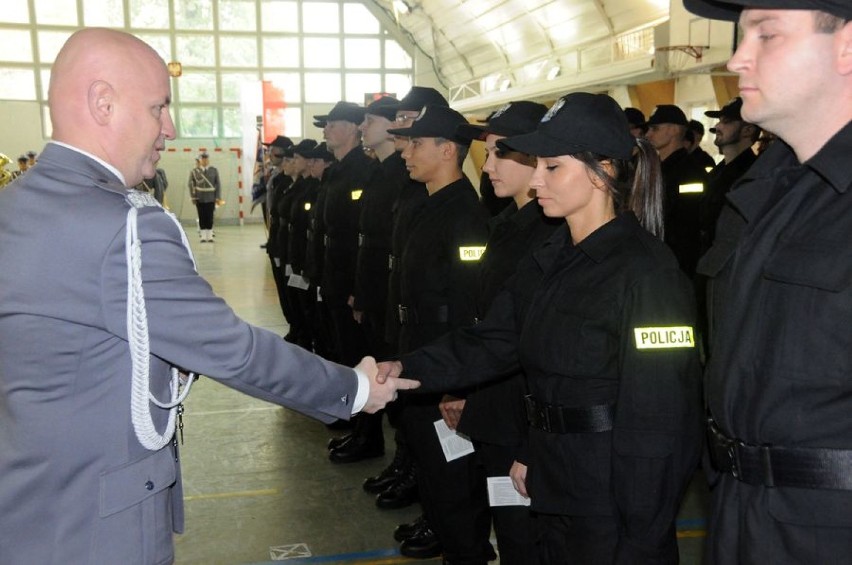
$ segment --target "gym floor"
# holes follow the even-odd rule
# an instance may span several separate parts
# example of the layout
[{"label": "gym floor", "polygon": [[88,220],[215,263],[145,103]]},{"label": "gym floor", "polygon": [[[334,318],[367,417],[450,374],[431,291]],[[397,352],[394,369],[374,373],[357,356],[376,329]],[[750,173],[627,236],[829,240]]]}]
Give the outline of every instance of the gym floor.
[{"label": "gym floor", "polygon": [[[395,526],[419,516],[418,505],[398,510],[380,510],[374,504],[374,498],[361,489],[362,480],[381,471],[393,457],[392,429],[386,427],[386,456],[348,465],[334,465],[327,460],[326,441],[344,432],[329,430],[324,424],[277,406],[243,395],[207,378],[198,381],[185,405],[182,457],[187,530],[176,538],[176,565],[257,565],[284,562],[291,564],[383,564],[419,562],[401,556],[391,534]],[[279,307],[267,255],[259,246],[266,238],[263,225],[253,224],[242,226],[218,226],[214,243],[200,243],[194,226],[186,227],[200,273],[244,320],[284,336],[288,329]],[[677,524],[682,564],[700,565],[705,533],[708,494],[703,476],[698,472],[685,498]],[[426,564],[440,563],[440,559],[419,561]]]}]

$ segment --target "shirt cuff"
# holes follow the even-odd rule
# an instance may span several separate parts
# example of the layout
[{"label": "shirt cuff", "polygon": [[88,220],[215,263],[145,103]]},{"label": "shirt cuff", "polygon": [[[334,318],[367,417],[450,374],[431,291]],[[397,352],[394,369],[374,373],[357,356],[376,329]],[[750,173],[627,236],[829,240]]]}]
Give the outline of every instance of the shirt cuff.
[{"label": "shirt cuff", "polygon": [[352,413],[353,415],[361,411],[365,406],[369,396],[370,388],[370,382],[367,376],[359,369],[355,368],[354,370],[358,379],[358,387],[356,396],[353,402]]}]

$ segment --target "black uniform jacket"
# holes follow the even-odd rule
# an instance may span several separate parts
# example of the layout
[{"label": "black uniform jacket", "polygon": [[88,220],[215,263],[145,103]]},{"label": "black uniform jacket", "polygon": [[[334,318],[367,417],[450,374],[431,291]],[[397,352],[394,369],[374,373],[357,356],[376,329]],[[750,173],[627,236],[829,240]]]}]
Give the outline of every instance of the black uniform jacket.
[{"label": "black uniform jacket", "polygon": [[[490,233],[485,252],[480,261],[480,290],[478,298],[478,318],[483,318],[494,299],[503,288],[505,283],[515,272],[521,258],[537,249],[552,233],[557,226],[565,226],[564,220],[546,218],[537,202],[533,200],[519,210],[513,201],[489,222]],[[526,390],[523,374],[518,372],[502,380],[478,386],[475,392],[469,394],[457,430],[474,439],[496,445],[515,446],[526,442],[527,430],[527,420],[523,400]]]},{"label": "black uniform jacket", "polygon": [[338,162],[328,169],[327,177],[323,179],[327,193],[323,212],[326,231],[325,260],[326,267],[323,271],[322,286],[324,296],[334,297],[345,302],[353,292],[358,243],[358,225],[361,209],[361,200],[365,194],[381,175],[378,162],[365,154],[362,148],[358,146],[350,151]]},{"label": "black uniform jacket", "polygon": [[300,199],[306,188],[306,183],[308,179],[300,176],[296,178],[286,191],[277,199],[274,213],[278,216],[277,229],[277,248],[281,262],[281,267],[292,263],[289,254],[289,238],[290,228],[289,228],[291,212],[294,200]]},{"label": "black uniform jacket", "polygon": [[749,148],[742,152],[729,163],[723,161],[718,164],[710,171],[704,193],[701,198],[699,209],[699,218],[701,234],[701,245],[702,255],[711,246],[715,237],[715,227],[722,209],[725,203],[727,195],[731,188],[746,172],[753,164],[757,158],[754,152]]},{"label": "black uniform jacket", "polygon": [[391,350],[397,351],[399,345],[400,325],[398,315],[398,306],[400,302],[400,258],[410,235],[411,224],[415,217],[421,203],[428,198],[428,193],[424,184],[411,179],[403,161],[400,157],[397,163],[400,186],[399,195],[392,208],[392,220],[391,254],[388,258],[389,273],[388,280],[388,292],[385,329],[385,341],[391,346]]},{"label": "black uniform jacket", "polygon": [[329,174],[330,166],[324,172],[317,189],[317,195],[308,215],[307,242],[305,256],[304,276],[315,286],[320,285],[324,268],[325,242],[324,244],[326,230],[323,213],[328,192],[325,180]]},{"label": "black uniform jacket", "polygon": [[304,188],[297,197],[292,200],[291,208],[289,213],[288,240],[288,249],[287,258],[295,274],[303,275],[305,267],[305,259],[307,244],[307,233],[310,221],[310,213],[317,199],[319,184],[319,179],[311,177],[303,179]]},{"label": "black uniform jacket", "polygon": [[381,163],[381,174],[374,177],[375,181],[363,195],[361,201],[361,213],[359,221],[358,250],[354,290],[354,309],[366,313],[378,322],[381,333],[380,337],[384,339],[384,326],[388,295],[389,257],[391,253],[391,238],[393,227],[392,217],[393,207],[403,186],[400,174],[400,163],[402,159],[398,152],[394,152]]},{"label": "black uniform jacket", "polygon": [[293,179],[283,173],[279,173],[270,181],[270,189],[267,200],[269,206],[268,210],[269,220],[267,246],[266,248],[267,254],[274,258],[280,258],[280,254],[277,237],[279,226],[279,218],[276,212],[278,202],[285,192],[293,182]]},{"label": "black uniform jacket", "polygon": [[476,316],[476,298],[478,286],[479,257],[487,241],[487,213],[478,200],[478,196],[467,177],[462,177],[421,201],[410,226],[410,231],[400,257],[400,304],[408,309],[409,322],[402,326],[400,337],[400,351],[407,351],[425,344],[452,329],[474,323]]},{"label": "black uniform jacket", "polygon": [[692,159],[685,149],[681,148],[670,155],[660,164],[665,185],[664,211],[665,215],[665,241],[670,246],[684,271],[690,275],[694,274],[696,264],[700,254],[699,204],[706,187],[707,172]]},{"label": "black uniform jacket", "polygon": [[406,374],[422,380],[422,391],[451,389],[488,380],[523,367],[532,396],[540,402],[577,408],[614,403],[614,430],[595,433],[550,433],[531,428],[527,483],[534,511],[564,515],[616,515],[620,524],[619,558],[642,556],[647,561],[663,560],[676,550],[674,521],[682,495],[695,469],[702,443],[699,360],[694,338],[695,307],[692,286],[665,245],[642,228],[633,214],[627,211],[574,246],[567,229],[557,229],[546,243],[525,259],[480,324],[451,333],[435,343],[401,358]]},{"label": "black uniform jacket", "polygon": [[[852,212],[852,126],[850,122],[805,164],[800,164],[792,150],[780,140],[772,144],[728,195],[729,204],[721,213],[715,244],[699,264],[699,272],[711,278],[708,296],[711,344],[705,379],[707,402],[713,417],[724,434],[751,444],[796,447],[852,449]],[[852,528],[852,492],[774,487],[767,492],[770,513],[780,522]]]}]

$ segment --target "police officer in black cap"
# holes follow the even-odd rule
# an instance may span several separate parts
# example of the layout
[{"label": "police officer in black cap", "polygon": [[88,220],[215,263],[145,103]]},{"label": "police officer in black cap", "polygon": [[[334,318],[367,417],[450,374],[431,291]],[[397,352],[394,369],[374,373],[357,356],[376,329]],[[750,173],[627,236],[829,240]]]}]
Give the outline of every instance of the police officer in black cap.
[{"label": "police officer in black cap", "polygon": [[648,127],[644,113],[640,110],[632,107],[625,107],[624,112],[629,125],[629,130],[632,135],[637,138],[644,137],[648,130]]},{"label": "police officer in black cap", "polygon": [[690,276],[694,275],[695,269],[700,253],[699,204],[705,188],[707,172],[691,158],[683,144],[688,125],[687,118],[681,109],[674,105],[658,105],[648,121],[648,131],[645,136],[659,153],[665,186],[664,209],[665,217],[664,236],[665,240],[673,250],[684,271]]},{"label": "police officer in black cap", "polygon": [[289,324],[292,317],[291,306],[287,301],[286,288],[287,282],[281,256],[286,250],[278,249],[279,217],[277,213],[278,202],[293,182],[291,167],[293,159],[293,142],[286,136],[277,136],[269,146],[269,162],[272,168],[268,177],[265,197],[268,233],[265,248],[270,260],[271,268],[278,298],[282,313]]},{"label": "police officer in black cap", "polygon": [[739,22],[741,40],[727,68],[739,76],[742,118],[778,136],[729,193],[718,223],[714,245],[702,259],[697,271],[709,277],[710,354],[705,375],[706,402],[712,419],[709,436],[713,464],[709,474],[712,490],[711,516],[708,523],[707,564],[769,564],[852,563],[852,320],[852,158],[852,3],[846,0],[686,0],[685,8],[700,16]]},{"label": "police officer in black cap", "polygon": [[741,115],[742,97],[736,97],[718,110],[704,112],[706,116],[718,119],[718,123],[709,131],[714,134],[714,143],[724,157],[709,173],[706,188],[700,204],[700,215],[702,254],[710,248],[715,238],[715,227],[728,193],[737,180],[750,168],[757,158],[752,148],[760,136],[761,130],[759,126],[744,121]]},{"label": "police officer in black cap", "polygon": [[[385,326],[385,340],[394,352],[398,351],[400,326],[398,316],[398,306],[400,302],[399,259],[408,241],[411,223],[419,209],[419,204],[428,197],[425,184],[410,177],[401,153],[409,141],[406,137],[394,136],[395,153],[381,163],[387,177],[399,179],[398,197],[392,206],[391,252],[388,258],[388,284]],[[376,503],[379,508],[388,509],[402,508],[412,504],[418,499],[418,491],[412,463],[403,432],[397,425],[396,416],[398,409],[394,403],[387,412],[389,421],[395,428],[395,454],[390,464],[379,473],[366,479],[363,485],[364,490],[377,495]],[[395,115],[395,128],[409,127],[426,104],[448,106],[448,102],[438,91],[431,87],[413,86],[409,92],[401,99]]]},{"label": "police officer in black cap", "polygon": [[701,147],[701,143],[705,134],[705,129],[703,124],[699,121],[691,118],[688,122],[686,137],[686,149],[692,159],[708,173],[716,164],[715,160]]},{"label": "police officer in black cap", "polygon": [[[456,136],[457,127],[468,122],[461,114],[445,106],[426,105],[410,127],[387,130],[392,134],[407,137],[409,141],[402,153],[411,178],[425,183],[428,195],[412,216],[407,240],[400,256],[400,301],[397,307],[400,325],[399,351],[406,352],[426,343],[452,329],[472,324],[475,320],[479,261],[486,239],[487,213],[479,202],[477,193],[461,170],[471,140]],[[434,422],[442,418],[439,409],[440,393],[406,398],[400,414],[400,423],[415,463],[420,498],[428,525],[403,541],[400,550],[403,555],[422,558],[434,556],[442,551],[447,562],[484,563],[495,556],[488,540],[490,524],[485,490],[473,458],[465,457],[447,462],[436,433]]]},{"label": "police officer in black cap", "polygon": [[[509,200],[510,204],[489,222],[489,237],[481,260],[480,285],[477,308],[479,319],[483,319],[495,298],[516,269],[521,258],[539,247],[561,223],[557,219],[547,218],[536,201],[530,182],[536,166],[535,157],[498,147],[498,141],[507,137],[533,132],[548,109],[545,105],[532,102],[520,101],[507,104],[491,115],[485,125],[461,125],[457,135],[485,142],[487,156],[482,170],[492,181],[495,195]],[[523,373],[508,374],[497,382],[481,385],[463,399],[445,398],[440,407],[448,426],[469,437],[475,442],[477,460],[483,466],[487,477],[507,477],[513,466],[520,466],[527,458],[527,423],[523,400],[526,390]],[[534,522],[528,507],[520,505],[496,505],[490,509],[502,565],[539,564]]]},{"label": "police officer in black cap", "polygon": [[[522,367],[528,382],[527,412],[530,423],[529,473],[511,473],[517,491],[528,494],[537,515],[542,563],[677,563],[675,520],[681,499],[697,463],[701,445],[700,367],[695,342],[693,289],[670,250],[656,235],[663,229],[658,158],[646,141],[632,138],[622,109],[607,95],[573,93],[559,99],[543,118],[536,132],[499,141],[497,146],[538,156],[538,163],[531,184],[546,215],[567,221],[539,248],[525,258],[479,324],[450,333],[434,343],[403,356],[399,362],[380,363],[379,376],[405,373],[419,376],[424,392],[465,386],[494,379]],[[637,151],[635,173],[630,161]]]}]

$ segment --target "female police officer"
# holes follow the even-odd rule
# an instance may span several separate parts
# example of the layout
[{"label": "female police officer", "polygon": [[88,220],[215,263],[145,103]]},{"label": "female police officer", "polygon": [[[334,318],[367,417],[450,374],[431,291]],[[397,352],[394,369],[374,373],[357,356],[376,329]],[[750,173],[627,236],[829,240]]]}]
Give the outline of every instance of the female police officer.
[{"label": "female police officer", "polygon": [[[530,422],[528,473],[513,474],[517,489],[530,495],[533,510],[539,512],[540,550],[542,563],[675,563],[678,559],[674,522],[680,500],[697,462],[701,442],[700,369],[695,343],[693,290],[662,240],[661,187],[657,157],[645,142],[632,139],[622,109],[607,95],[572,93],[558,100],[542,119],[536,132],[503,140],[500,146],[539,157],[531,184],[546,215],[566,219],[567,229],[559,229],[523,262],[480,324],[448,335],[431,344],[380,367],[380,375],[404,372],[421,378],[424,390],[449,390],[494,379],[521,367],[528,378],[527,414]],[[636,152],[635,172],[629,162]]]}]

